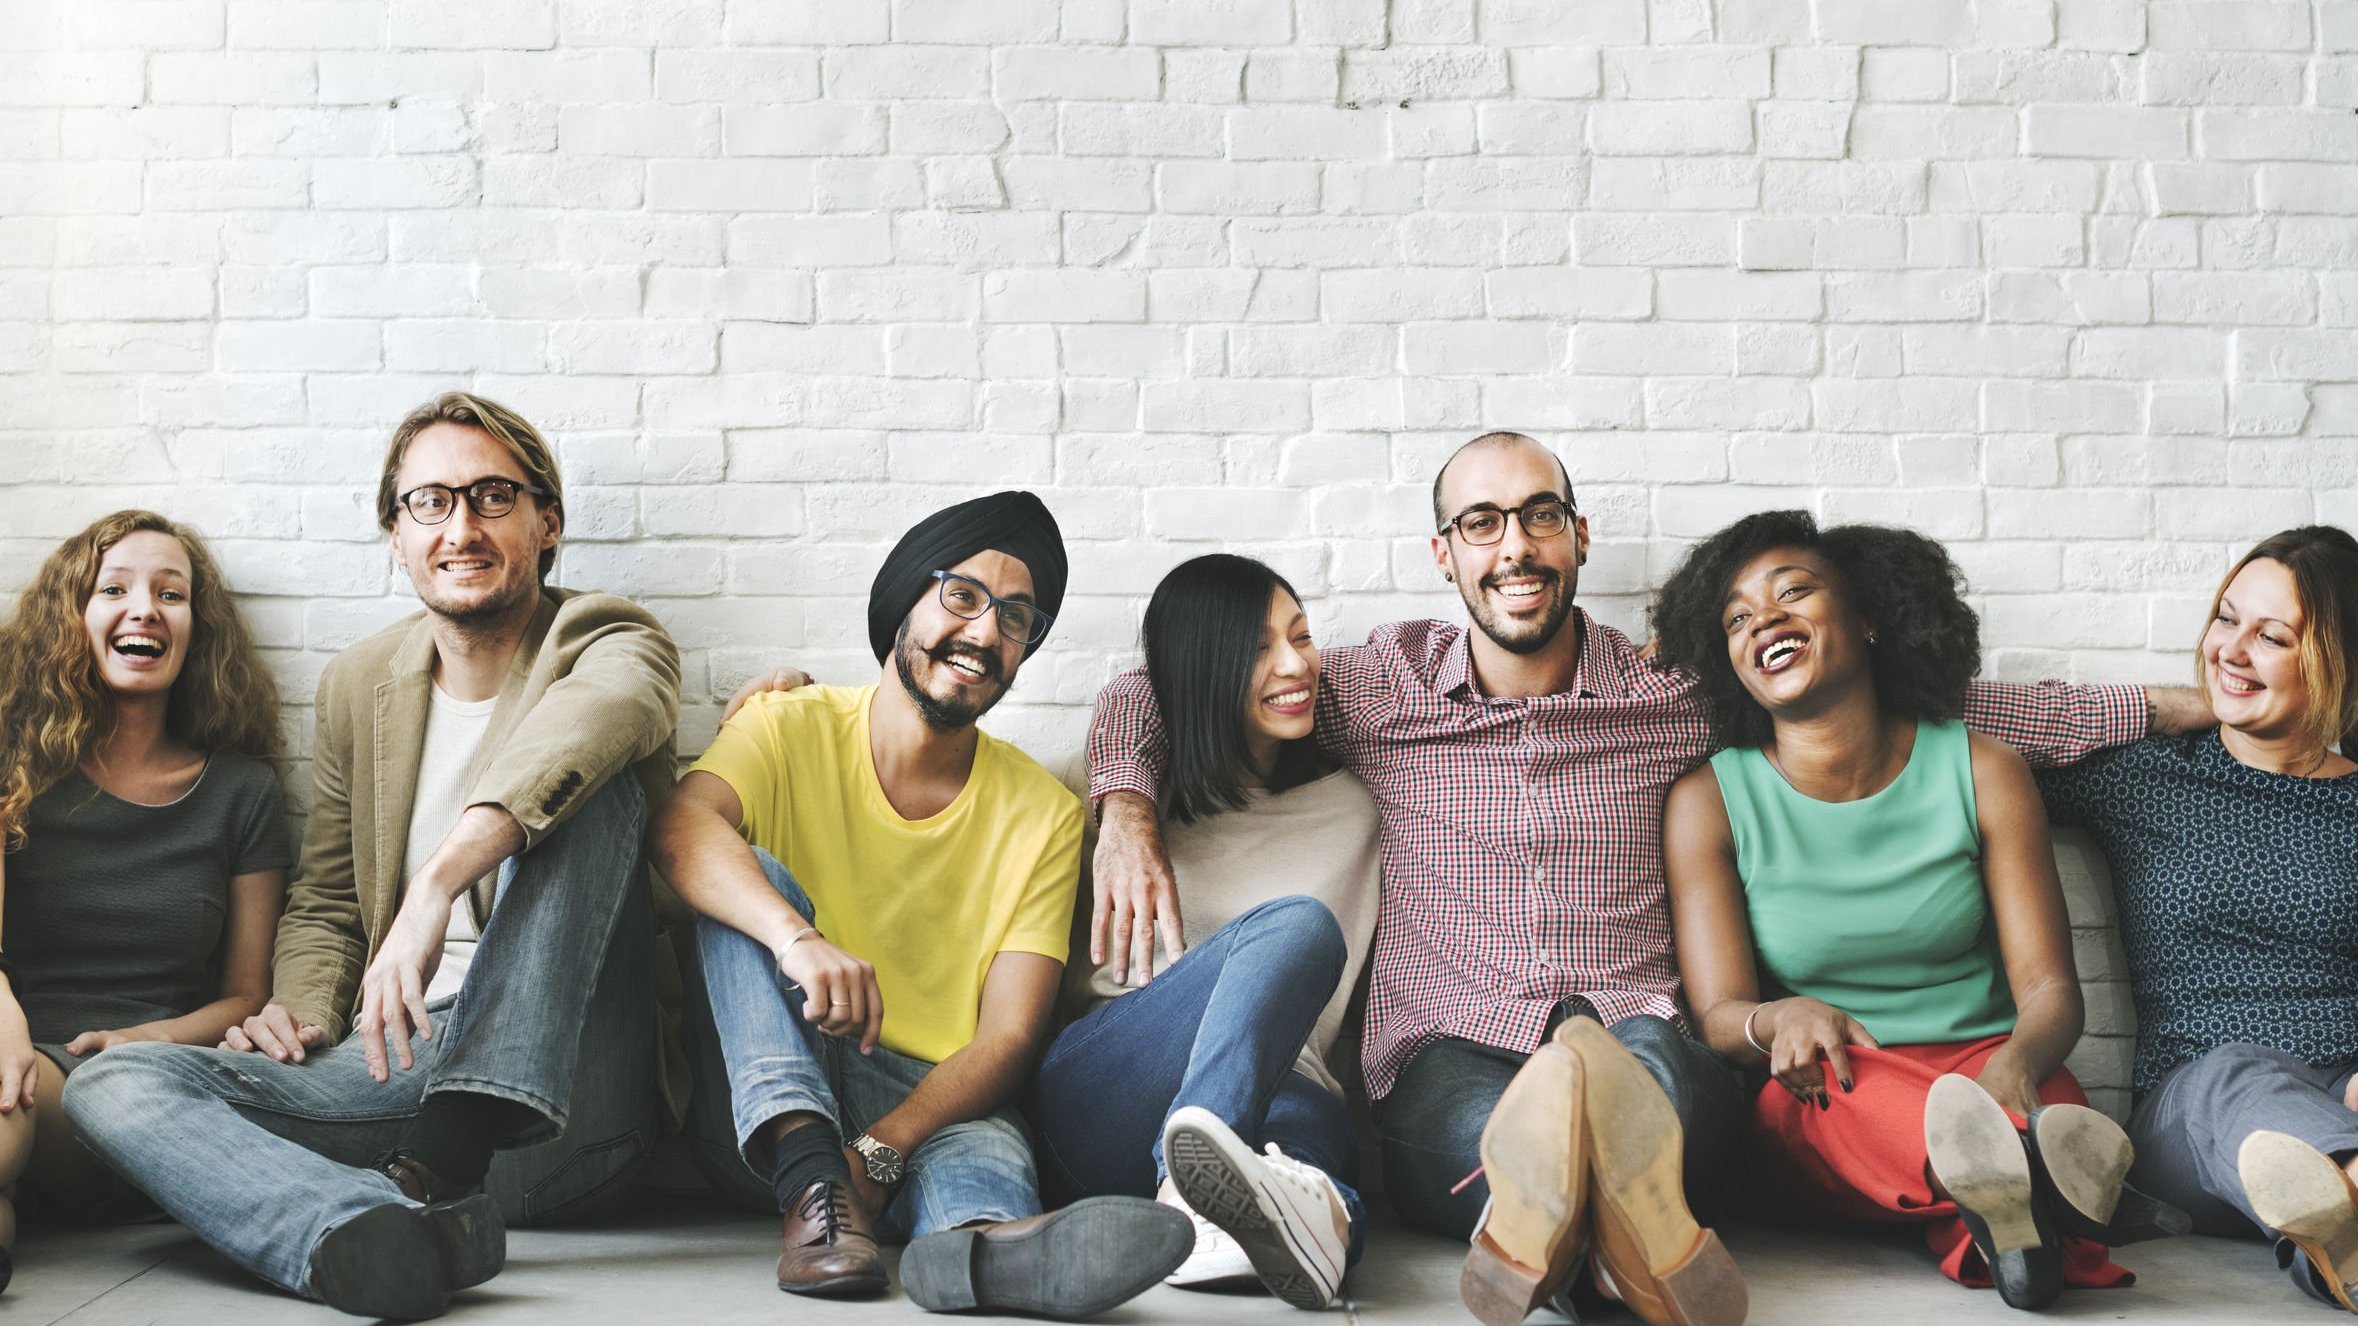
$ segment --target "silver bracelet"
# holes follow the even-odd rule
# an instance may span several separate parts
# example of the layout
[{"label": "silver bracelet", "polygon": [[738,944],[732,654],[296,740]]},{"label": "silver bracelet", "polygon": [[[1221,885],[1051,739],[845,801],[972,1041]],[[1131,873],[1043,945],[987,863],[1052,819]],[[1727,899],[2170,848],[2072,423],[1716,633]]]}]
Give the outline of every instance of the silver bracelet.
[{"label": "silver bracelet", "polygon": [[1747,1017],[1743,1031],[1746,1040],[1754,1049],[1766,1056],[1771,1054],[1770,1048],[1760,1043],[1756,1038],[1754,1032],[1754,1020],[1762,1009],[1766,1007],[1766,1002],[1756,1004]]},{"label": "silver bracelet", "polygon": [[786,944],[775,951],[774,957],[782,973],[786,956],[795,944],[806,938],[816,936],[824,939],[823,935],[816,926],[806,926],[788,940]]}]

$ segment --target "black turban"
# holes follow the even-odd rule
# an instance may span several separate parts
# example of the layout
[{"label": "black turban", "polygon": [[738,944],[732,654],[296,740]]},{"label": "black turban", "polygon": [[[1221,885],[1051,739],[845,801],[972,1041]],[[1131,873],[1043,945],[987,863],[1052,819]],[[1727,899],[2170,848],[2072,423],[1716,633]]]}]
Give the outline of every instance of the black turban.
[{"label": "black turban", "polygon": [[[984,551],[998,551],[1023,562],[1031,575],[1036,605],[1052,617],[1060,610],[1069,568],[1057,521],[1042,501],[1029,491],[1009,490],[954,505],[930,515],[909,530],[887,556],[871,587],[868,610],[869,639],[879,663],[887,657],[901,622],[935,583],[930,573],[951,568]],[[1026,647],[1026,658],[1044,642],[1044,636]]]}]

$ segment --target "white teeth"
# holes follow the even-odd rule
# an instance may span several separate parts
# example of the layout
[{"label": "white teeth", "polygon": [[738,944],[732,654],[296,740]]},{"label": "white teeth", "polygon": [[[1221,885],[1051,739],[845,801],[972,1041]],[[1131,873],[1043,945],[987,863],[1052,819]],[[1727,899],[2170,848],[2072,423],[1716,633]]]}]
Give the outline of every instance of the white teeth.
[{"label": "white teeth", "polygon": [[142,634],[129,634],[117,638],[114,643],[119,651],[134,653],[144,657],[160,656],[165,650],[164,643],[158,638]]},{"label": "white teeth", "polygon": [[1309,692],[1305,690],[1297,690],[1266,698],[1265,703],[1277,707],[1288,707],[1299,704],[1309,698]]},{"label": "white teeth", "polygon": [[1512,597],[1527,597],[1537,594],[1543,586],[1534,583],[1525,585],[1504,585],[1498,586],[1498,590],[1501,594]]},{"label": "white teeth", "polygon": [[1759,653],[1758,660],[1759,666],[1770,667],[1799,652],[1802,647],[1801,642],[1791,639],[1784,639],[1773,642]]},{"label": "white teeth", "polygon": [[985,675],[984,670],[975,664],[963,658],[953,658],[947,661],[947,665],[973,677],[979,678]]}]

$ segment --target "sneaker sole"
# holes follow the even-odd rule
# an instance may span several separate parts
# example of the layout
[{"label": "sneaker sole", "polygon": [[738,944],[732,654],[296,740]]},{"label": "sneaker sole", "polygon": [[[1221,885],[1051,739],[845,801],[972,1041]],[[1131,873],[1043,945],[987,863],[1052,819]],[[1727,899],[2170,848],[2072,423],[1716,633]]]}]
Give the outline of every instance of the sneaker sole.
[{"label": "sneaker sole", "polygon": [[2358,1313],[2346,1286],[2350,1276],[2358,1271],[2358,1204],[2354,1204],[2351,1180],[2331,1158],[2288,1134],[2262,1130],[2249,1135],[2239,1148],[2238,1167],[2244,1190],[2261,1221],[2298,1245],[2310,1258],[2344,1309]]},{"label": "sneaker sole", "polygon": [[1164,1139],[1164,1159],[1178,1191],[1198,1213],[1234,1238],[1263,1284],[1279,1299],[1299,1309],[1323,1310],[1332,1304],[1344,1270],[1289,1225],[1278,1197],[1259,1190],[1246,1177],[1222,1137],[1175,1120]]},{"label": "sneaker sole", "polygon": [[1460,1274],[1461,1301],[1484,1326],[1517,1326],[1577,1270],[1583,1195],[1585,1151],[1582,1068],[1578,1056],[1562,1044],[1542,1045],[1510,1081],[1485,1124],[1478,1150],[1491,1193],[1490,1204]]},{"label": "sneaker sole", "polygon": [[1109,1310],[1158,1284],[1186,1258],[1193,1245],[1193,1225],[1181,1211],[1139,1198],[1100,1197],[1082,1200],[1048,1216],[1041,1224],[1014,1238],[990,1239],[984,1229],[957,1229],[929,1235],[909,1244],[900,1264],[900,1277],[908,1299],[927,1311],[998,1310],[1062,1318],[1090,1317]]}]

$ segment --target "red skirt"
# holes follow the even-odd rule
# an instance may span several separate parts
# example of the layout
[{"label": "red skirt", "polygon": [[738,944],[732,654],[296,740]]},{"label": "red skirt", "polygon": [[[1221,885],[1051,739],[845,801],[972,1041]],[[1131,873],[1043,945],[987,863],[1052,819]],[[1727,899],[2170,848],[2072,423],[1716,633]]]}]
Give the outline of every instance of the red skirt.
[{"label": "red skirt", "polygon": [[[1773,1079],[1760,1090],[1754,1103],[1752,1165],[1763,1190],[1809,1215],[1866,1222],[1919,1222],[1945,1276],[1971,1288],[1989,1288],[1992,1278],[1953,1202],[1935,1195],[1928,1181],[1923,1112],[1931,1085],[1943,1073],[1977,1076],[1989,1056],[2010,1038],[2001,1036],[1963,1044],[1847,1048],[1855,1088],[1847,1094],[1834,1084],[1827,1110],[1804,1104]],[[2112,1287],[2133,1284],[2134,1273],[2110,1261],[2106,1247],[2080,1238],[2065,1239],[2064,1280],[2071,1287]],[[2067,1070],[2059,1069],[2039,1087],[2043,1103],[2088,1104],[2083,1091]]]}]

